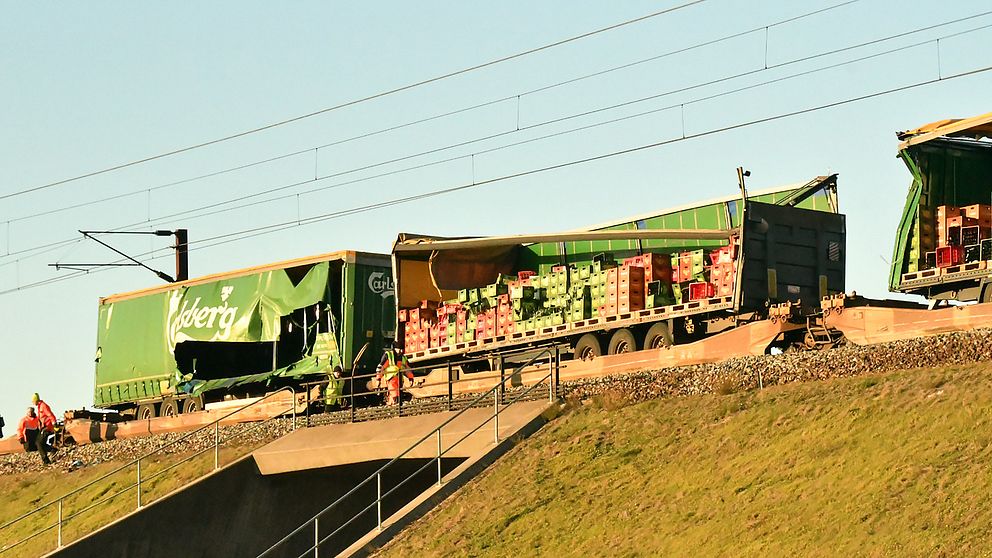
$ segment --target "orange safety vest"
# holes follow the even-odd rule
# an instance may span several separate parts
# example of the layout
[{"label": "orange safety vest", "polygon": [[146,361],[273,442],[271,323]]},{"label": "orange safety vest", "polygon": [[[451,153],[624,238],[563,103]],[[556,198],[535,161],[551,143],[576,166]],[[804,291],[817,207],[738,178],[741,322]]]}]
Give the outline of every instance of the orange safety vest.
[{"label": "orange safety vest", "polygon": [[52,411],[49,405],[42,400],[39,400],[36,405],[38,417],[45,428],[50,429],[54,428],[57,422],[57,418]]},{"label": "orange safety vest", "polygon": [[25,432],[28,430],[40,430],[40,424],[37,417],[25,416],[21,418],[18,428],[18,440],[25,440]]}]

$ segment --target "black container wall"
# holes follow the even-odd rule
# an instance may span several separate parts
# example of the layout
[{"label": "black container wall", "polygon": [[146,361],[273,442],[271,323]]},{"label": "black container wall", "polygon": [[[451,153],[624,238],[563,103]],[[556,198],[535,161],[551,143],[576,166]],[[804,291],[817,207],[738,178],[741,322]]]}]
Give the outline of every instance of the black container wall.
[{"label": "black container wall", "polygon": [[761,311],[769,303],[799,301],[807,312],[818,310],[822,296],[845,291],[846,227],[845,215],[756,202],[748,202],[746,210],[742,246],[741,294],[740,311]]}]

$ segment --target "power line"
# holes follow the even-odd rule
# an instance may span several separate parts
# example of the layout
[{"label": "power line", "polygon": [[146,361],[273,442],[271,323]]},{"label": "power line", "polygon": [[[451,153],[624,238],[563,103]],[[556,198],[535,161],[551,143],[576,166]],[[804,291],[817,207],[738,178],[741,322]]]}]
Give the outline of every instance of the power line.
[{"label": "power line", "polygon": [[[206,212],[204,210],[223,206],[236,202],[329,179],[471,144],[639,103],[686,91],[720,83],[769,70],[855,49],[927,30],[991,14],[990,11],[899,34],[803,57],[770,66],[721,77],[710,81],[654,94],[623,102],[500,132],[400,157],[305,180],[282,185],[219,202],[118,227],[114,231],[160,223],[180,217],[195,219],[331,189],[437,165],[568,134],[705,101],[847,65],[895,53],[931,43],[934,39],[922,41],[830,65],[777,78],[651,110],[499,146],[467,154],[459,155],[309,190]],[[941,40],[989,28],[989,24],[949,34],[935,39]],[[40,249],[64,245],[74,240],[69,239],[36,247]],[[12,263],[0,263],[0,267]]]},{"label": "power line", "polygon": [[24,189],[0,196],[0,200],[38,191],[133,166],[232,140],[337,110],[395,94],[506,62],[614,30],[686,8],[701,3],[707,0],[692,0],[685,3],[560,40],[520,52],[394,88],[311,112],[253,128],[229,135],[120,164],[68,178]]},{"label": "power line", "polygon": [[[205,238],[190,244],[203,244],[189,249],[194,250],[204,249],[284,230],[421,200],[524,177],[656,148],[693,139],[719,134],[747,127],[820,111],[836,107],[960,78],[982,74],[992,70],[992,65],[918,82],[815,106],[761,118],[674,138],[529,170],[480,181],[356,207],[299,220],[288,221]],[[74,278],[86,274],[81,272],[39,281],[12,289],[0,291],[2,295],[38,287]],[[156,252],[152,251],[138,256],[141,257]],[[221,240],[212,244],[204,244],[215,240]]]},{"label": "power line", "polygon": [[[842,2],[795,16],[695,44],[564,80],[514,94],[410,121],[386,127],[323,144],[298,150],[184,179],[133,191],[27,215],[6,220],[7,223],[14,223],[61,212],[169,188],[285,159],[323,149],[363,139],[444,118],[515,100],[531,95],[636,66],[723,42],[796,21],[858,2],[861,0],[847,0]],[[798,60],[779,65],[791,64],[803,60]],[[956,21],[939,24],[947,25]],[[826,54],[834,54],[836,50]]]}]

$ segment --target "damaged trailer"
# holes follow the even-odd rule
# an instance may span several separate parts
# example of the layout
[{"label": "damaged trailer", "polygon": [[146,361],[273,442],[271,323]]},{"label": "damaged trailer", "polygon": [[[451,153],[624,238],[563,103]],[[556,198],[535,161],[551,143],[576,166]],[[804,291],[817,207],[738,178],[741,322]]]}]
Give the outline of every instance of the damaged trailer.
[{"label": "damaged trailer", "polygon": [[[770,305],[785,303],[818,313],[821,297],[844,292],[845,220],[837,211],[836,175],[818,177],[805,184],[754,193],[744,204],[738,195],[575,232],[488,238],[443,238],[401,233],[393,248],[393,272],[396,283],[398,340],[405,338],[410,361],[427,366],[458,362],[458,358],[493,354],[498,351],[568,343],[575,358],[586,358],[694,341],[747,321],[767,317]],[[609,259],[615,267],[628,267],[640,257],[660,255],[655,261],[673,258],[684,250],[729,254],[732,282],[728,290],[678,298],[659,304],[630,305],[590,312],[575,297],[589,298],[590,275],[603,274]],[[418,337],[402,330],[437,308],[439,322],[415,327],[443,327],[442,320],[451,319],[447,341],[438,333],[430,343],[409,347]],[[521,326],[496,329],[495,335],[482,325],[484,311],[508,303]],[[475,304],[488,308],[480,293],[489,293],[488,309],[464,311],[479,333],[471,336],[472,326],[451,325],[464,317],[445,308]],[[525,303],[514,291],[534,298],[534,307],[546,307],[527,319],[516,309]],[[563,300],[561,312],[552,307],[548,313],[548,301]],[[507,277],[505,291],[497,287]],[[697,284],[712,280],[696,278]]]},{"label": "damaged trailer", "polygon": [[911,174],[912,180],[896,236],[889,283],[890,291],[920,295],[932,301],[948,300],[992,302],[992,140],[992,112],[971,118],[943,120],[896,134],[901,141],[898,154]]},{"label": "damaged trailer", "polygon": [[192,279],[100,299],[94,401],[95,407],[116,410],[144,419],[198,411],[211,402],[259,396],[283,386],[324,378],[338,366],[346,373],[373,370],[386,342],[394,336],[395,316],[389,256],[378,254],[342,251]]}]

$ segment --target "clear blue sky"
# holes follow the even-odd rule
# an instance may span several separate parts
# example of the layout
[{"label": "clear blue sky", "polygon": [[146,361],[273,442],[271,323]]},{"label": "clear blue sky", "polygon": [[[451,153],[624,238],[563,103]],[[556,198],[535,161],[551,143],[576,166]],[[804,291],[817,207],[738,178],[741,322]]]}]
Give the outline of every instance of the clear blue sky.
[{"label": "clear blue sky", "polygon": [[[486,4],[458,2],[362,3],[292,2],[7,4],[0,22],[0,195],[247,129],[495,58],[670,6],[676,2],[507,2]],[[74,236],[76,229],[104,229],[152,219],[152,228],[187,227],[192,240],[441,188],[519,171],[682,135],[681,111],[667,111],[486,154],[456,161],[203,218],[154,219],[321,175],[336,173],[499,132],[523,126],[766,67],[766,34],[758,33],[481,109],[353,142],[232,173],[150,192],[156,186],[521,92],[804,13],[836,2],[740,2],[710,0],[697,6],[480,71],[230,142],[0,202],[0,292],[60,274],[45,265],[52,262],[108,261],[114,256],[96,245],[80,243],[42,254],[6,254]],[[387,250],[398,231],[459,235],[503,234],[568,229],[735,192],[735,166],[750,168],[752,189],[805,181],[818,174],[838,172],[842,207],[848,216],[848,289],[883,297],[895,228],[910,177],[895,157],[895,132],[938,119],[987,113],[992,74],[980,74],[664,147],[192,252],[190,262],[195,275],[338,249]],[[97,297],[158,284],[158,279],[143,270],[123,269],[0,295],[1,412],[11,424],[38,390],[58,411],[91,404]],[[295,193],[657,108],[992,23],[992,15],[852,51],[778,67],[783,62],[988,10],[987,2],[863,1],[768,30],[766,71],[611,111],[560,122],[287,190]],[[685,129],[690,134],[937,77],[937,49],[931,44],[684,107]],[[992,64],[988,50],[992,29],[940,41],[940,66],[945,75]],[[112,202],[5,224],[26,215],[132,191],[142,192]],[[164,246],[163,238],[121,237],[113,239],[123,250],[143,252]],[[171,272],[168,256],[151,263]]]}]

